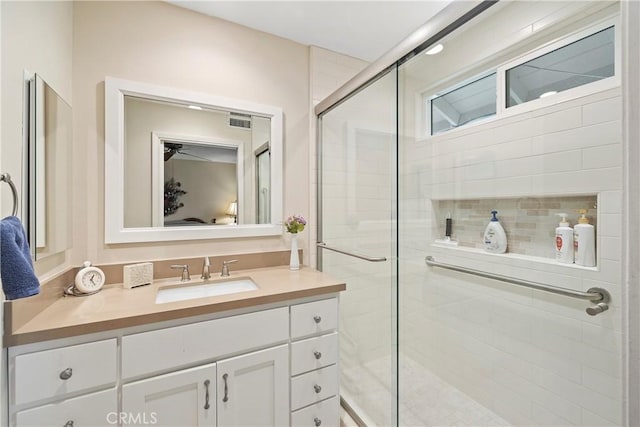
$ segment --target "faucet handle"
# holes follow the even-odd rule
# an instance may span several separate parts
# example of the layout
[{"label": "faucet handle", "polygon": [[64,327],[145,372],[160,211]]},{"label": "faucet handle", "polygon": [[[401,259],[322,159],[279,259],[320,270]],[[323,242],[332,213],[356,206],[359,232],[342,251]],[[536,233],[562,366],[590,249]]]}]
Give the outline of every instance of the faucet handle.
[{"label": "faucet handle", "polygon": [[221,273],[221,277],[226,277],[230,275],[229,268],[229,264],[235,263],[239,261],[236,259],[232,260],[229,260],[223,261],[222,271]]},{"label": "faucet handle", "polygon": [[171,265],[170,268],[173,269],[182,269],[181,281],[187,281],[191,280],[189,270],[189,266],[186,264],[181,264],[179,265]]}]

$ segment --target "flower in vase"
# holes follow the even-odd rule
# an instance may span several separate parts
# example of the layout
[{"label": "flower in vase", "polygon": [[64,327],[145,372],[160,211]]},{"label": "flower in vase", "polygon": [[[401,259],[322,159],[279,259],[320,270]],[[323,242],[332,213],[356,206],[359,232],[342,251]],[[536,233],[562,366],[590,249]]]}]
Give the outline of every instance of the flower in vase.
[{"label": "flower in vase", "polygon": [[303,231],[307,223],[304,217],[300,215],[293,215],[288,217],[284,224],[288,233],[296,234]]}]

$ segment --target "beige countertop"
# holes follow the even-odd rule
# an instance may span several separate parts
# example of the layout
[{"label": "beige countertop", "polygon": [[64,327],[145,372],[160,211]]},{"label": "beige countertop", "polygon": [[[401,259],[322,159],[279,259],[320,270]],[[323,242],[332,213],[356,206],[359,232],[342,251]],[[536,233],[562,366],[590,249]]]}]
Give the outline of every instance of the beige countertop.
[{"label": "beige countertop", "polygon": [[294,299],[333,293],[345,290],[346,285],[315,269],[304,267],[297,271],[290,271],[287,265],[246,270],[233,271],[228,279],[250,277],[258,286],[257,290],[225,295],[159,304],[155,303],[156,295],[159,288],[167,285],[167,280],[157,281],[150,285],[132,289],[124,289],[121,284],[106,285],[100,293],[84,297],[60,297],[23,324],[5,331],[4,346],[11,346],[105,331],[163,321],[281,302]]}]

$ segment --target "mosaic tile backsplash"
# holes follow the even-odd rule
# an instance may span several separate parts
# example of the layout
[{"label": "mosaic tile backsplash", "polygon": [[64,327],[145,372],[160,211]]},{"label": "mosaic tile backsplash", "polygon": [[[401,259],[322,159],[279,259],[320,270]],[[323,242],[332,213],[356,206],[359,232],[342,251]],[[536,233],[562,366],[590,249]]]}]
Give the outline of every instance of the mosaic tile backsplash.
[{"label": "mosaic tile backsplash", "polygon": [[555,259],[555,229],[561,220],[559,213],[566,213],[571,227],[576,224],[580,216],[578,209],[588,209],[589,223],[595,226],[597,235],[597,195],[586,196],[534,197],[499,199],[438,200],[433,202],[435,235],[441,239],[445,232],[445,220],[450,213],[452,220],[452,239],[458,241],[459,246],[483,249],[483,238],[485,229],[491,217],[491,210],[498,210],[497,216],[506,232],[508,241],[507,252],[540,257]]}]

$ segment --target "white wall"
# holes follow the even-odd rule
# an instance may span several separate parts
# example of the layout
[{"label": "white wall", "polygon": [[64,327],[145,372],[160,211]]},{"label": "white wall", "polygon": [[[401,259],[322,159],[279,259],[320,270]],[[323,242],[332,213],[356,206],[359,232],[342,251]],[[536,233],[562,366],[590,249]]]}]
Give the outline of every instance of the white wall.
[{"label": "white wall", "polygon": [[[0,370],[0,402],[6,402],[8,401],[7,397],[8,385],[6,376],[4,370]],[[8,405],[4,404],[0,404],[0,420],[4,421],[7,420],[8,412]],[[2,102],[0,102],[0,164],[1,166],[3,156],[1,147],[2,141],[1,137],[2,133]],[[4,331],[4,326],[3,297],[0,302],[0,330]],[[7,366],[7,350],[3,350],[0,353],[0,362],[1,366]],[[2,21],[2,7],[0,7],[0,46],[2,46],[3,35],[2,30],[3,26]],[[3,77],[2,66],[3,62],[2,55],[0,55],[0,91],[2,88],[2,75]],[[0,196],[0,212],[2,212],[3,202],[2,198]],[[3,337],[0,337],[0,345],[4,348]],[[0,277],[0,285],[2,285],[2,281]]]},{"label": "white wall", "polygon": [[622,19],[625,30],[622,40],[624,56],[622,69],[625,74],[623,78],[624,146],[624,158],[625,198],[623,206],[624,218],[623,229],[631,238],[625,239],[623,251],[627,268],[623,275],[625,311],[624,329],[627,334],[624,347],[626,356],[624,373],[627,380],[626,384],[625,423],[631,426],[640,424],[640,384],[637,380],[640,376],[640,304],[638,282],[640,275],[640,241],[637,237],[640,233],[640,228],[637,218],[640,207],[640,148],[637,143],[640,139],[640,84],[637,77],[640,73],[640,52],[637,48],[640,44],[640,2],[625,2],[621,5]]},{"label": "white wall", "polygon": [[[20,192],[22,187],[22,127],[24,70],[39,73],[67,102],[71,103],[72,6],[71,2],[24,2],[2,1],[0,5],[0,86],[1,90],[0,117],[0,171],[10,173]],[[37,271],[66,268],[69,264],[69,253],[65,253],[36,264]],[[5,183],[0,183],[0,211],[2,217],[10,215],[13,204],[10,191]],[[0,371],[0,424],[5,424],[7,415],[6,378],[2,369]],[[6,366],[6,350],[2,350],[2,366]],[[0,304],[0,326],[4,327],[2,320],[2,304]]]},{"label": "white wall", "polygon": [[[103,191],[104,157],[104,79],[107,75],[132,80],[246,100],[281,107],[284,112],[284,213],[309,214],[308,176],[309,134],[309,63],[308,48],[293,42],[160,2],[77,2],[74,6],[74,111],[76,151],[81,162],[76,172],[75,194],[83,195],[73,223],[77,225],[74,242],[76,261],[87,258],[99,263],[126,262],[151,259],[287,249],[289,244],[284,237],[117,245],[104,245]],[[302,247],[306,249],[307,242],[303,240]]]},{"label": "white wall", "polygon": [[[2,156],[1,171],[10,173],[20,194],[22,190],[23,100],[24,70],[38,74],[68,103],[73,106],[72,101],[72,38],[73,4],[67,1],[53,2],[36,2],[4,1],[0,3],[2,10],[2,108],[4,125],[2,129]],[[70,250],[36,263],[36,271],[40,274],[64,269],[70,265]],[[10,215],[12,207],[11,192],[3,188],[0,192],[3,202],[2,216]]]}]

